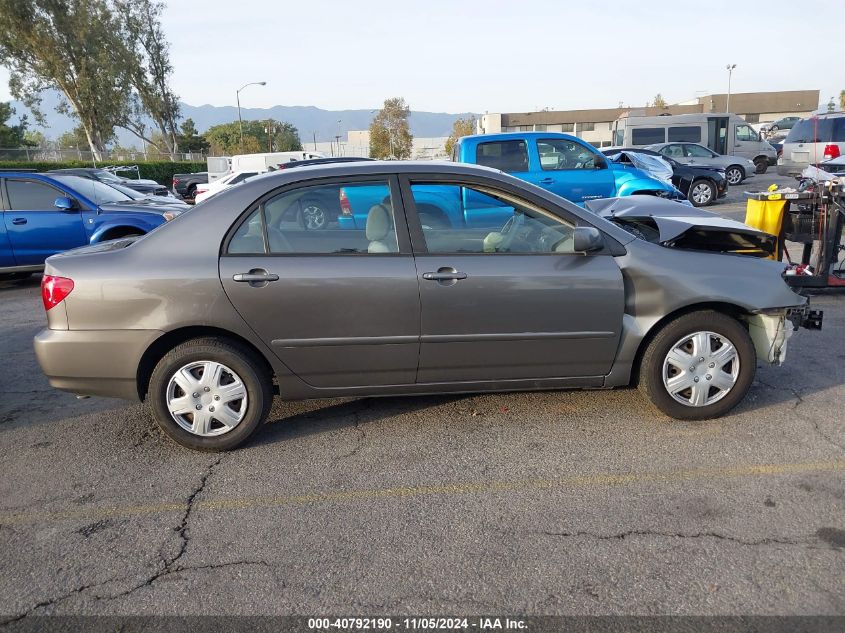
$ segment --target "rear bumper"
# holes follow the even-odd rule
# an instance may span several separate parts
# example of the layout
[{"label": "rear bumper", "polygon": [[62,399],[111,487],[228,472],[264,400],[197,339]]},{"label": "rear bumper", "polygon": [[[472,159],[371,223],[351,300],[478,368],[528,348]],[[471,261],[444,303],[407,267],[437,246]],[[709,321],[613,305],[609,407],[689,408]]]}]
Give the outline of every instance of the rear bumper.
[{"label": "rear bumper", "polygon": [[34,347],[39,364],[53,387],[82,395],[91,395],[138,400],[137,376],[140,359],[153,341],[163,334],[157,330],[104,330],[84,331],[43,329],[34,339]]}]

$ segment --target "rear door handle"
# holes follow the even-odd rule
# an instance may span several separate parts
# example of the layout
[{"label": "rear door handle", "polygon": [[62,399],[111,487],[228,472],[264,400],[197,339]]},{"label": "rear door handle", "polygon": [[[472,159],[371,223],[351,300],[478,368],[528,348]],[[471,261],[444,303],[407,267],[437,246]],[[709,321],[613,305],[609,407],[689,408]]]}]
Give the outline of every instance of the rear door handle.
[{"label": "rear door handle", "polygon": [[12,219],[12,224],[15,225],[23,225],[27,224],[27,219],[25,218],[16,218]]},{"label": "rear door handle", "polygon": [[233,275],[233,280],[236,282],[244,282],[254,284],[256,283],[261,284],[268,282],[279,280],[279,276],[260,269],[254,269],[246,273],[241,273]]},{"label": "rear door handle", "polygon": [[539,183],[542,184],[547,185],[554,184],[554,180],[551,178],[546,178],[539,180]]}]

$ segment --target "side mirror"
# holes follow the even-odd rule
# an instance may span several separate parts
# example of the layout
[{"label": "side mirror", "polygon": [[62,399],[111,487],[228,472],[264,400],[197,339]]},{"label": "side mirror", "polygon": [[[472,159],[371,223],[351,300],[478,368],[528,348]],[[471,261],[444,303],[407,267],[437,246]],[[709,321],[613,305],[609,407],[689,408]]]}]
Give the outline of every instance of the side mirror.
[{"label": "side mirror", "polygon": [[601,155],[597,155],[594,159],[594,169],[607,169],[608,165],[607,161],[605,157]]},{"label": "side mirror", "polygon": [[61,196],[56,198],[54,202],[54,206],[61,211],[71,211],[77,208],[76,202],[72,198],[65,196]]},{"label": "side mirror", "polygon": [[580,253],[585,253],[594,252],[600,250],[604,247],[604,243],[601,232],[594,227],[577,227],[574,229],[573,242],[573,251]]}]

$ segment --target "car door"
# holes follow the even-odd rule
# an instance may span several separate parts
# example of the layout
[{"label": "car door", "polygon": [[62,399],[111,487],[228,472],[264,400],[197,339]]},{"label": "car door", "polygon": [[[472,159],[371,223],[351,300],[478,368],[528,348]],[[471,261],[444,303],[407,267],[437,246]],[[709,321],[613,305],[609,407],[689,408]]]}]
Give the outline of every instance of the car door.
[{"label": "car door", "polygon": [[660,148],[659,153],[663,156],[670,158],[682,164],[690,164],[690,158],[686,156],[684,145],[679,143],[671,143]]},{"label": "car door", "polygon": [[[522,381],[557,378],[571,379],[580,385],[599,385],[612,366],[619,340],[624,306],[623,278],[616,263],[607,252],[586,255],[573,252],[573,233],[577,218],[555,216],[547,203],[520,197],[524,192],[477,179],[444,180],[421,176],[403,181],[403,195],[416,256],[421,306],[421,338],[417,383],[464,383]],[[427,228],[416,219],[416,191],[437,186],[453,190],[470,189],[474,196],[491,198],[488,204],[510,207],[510,219],[496,230],[469,227]]]},{"label": "car door", "polygon": [[734,155],[741,156],[750,160],[756,157],[760,152],[760,136],[755,130],[748,125],[744,124],[735,124],[734,129],[734,138],[733,149],[730,153]]},{"label": "car door", "polygon": [[696,144],[684,144],[683,147],[687,164],[694,165],[717,166],[721,166],[721,162],[716,154],[707,148]]},{"label": "car door", "polygon": [[43,181],[23,177],[19,178],[6,178],[4,184],[4,194],[6,203],[3,220],[7,236],[17,265],[41,265],[47,257],[63,251],[85,245],[88,241],[80,209],[60,210],[53,205],[57,197],[67,196],[65,192]]},{"label": "car door", "polygon": [[[365,179],[322,179],[319,185],[292,185],[267,195],[252,207],[226,240],[219,267],[222,284],[229,299],[248,324],[285,365],[304,382],[317,388],[414,384],[418,360],[420,307],[417,275],[395,178],[382,177]],[[344,228],[333,224],[323,228],[306,228],[302,222],[302,204],[342,188],[352,195],[358,187],[366,187],[373,200],[364,227]]]},{"label": "car door", "polygon": [[530,148],[531,170],[525,179],[577,204],[582,204],[588,200],[615,196],[615,180],[613,171],[607,168],[607,162],[602,160],[597,161],[598,153],[575,140],[556,138],[531,140]]}]

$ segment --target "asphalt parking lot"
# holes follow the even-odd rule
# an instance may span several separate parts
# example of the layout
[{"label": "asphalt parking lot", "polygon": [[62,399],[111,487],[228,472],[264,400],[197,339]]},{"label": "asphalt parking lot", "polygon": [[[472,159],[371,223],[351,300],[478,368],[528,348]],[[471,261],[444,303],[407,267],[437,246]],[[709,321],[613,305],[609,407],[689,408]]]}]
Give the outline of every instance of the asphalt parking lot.
[{"label": "asphalt parking lot", "polygon": [[[730,416],[705,423],[674,422],[658,414],[636,390],[372,399],[275,404],[267,428],[245,448],[223,455],[196,454],[174,445],[157,430],[145,406],[102,399],[81,400],[51,389],[37,367],[30,341],[44,323],[37,278],[21,283],[0,283],[0,450],[3,456],[0,483],[0,622],[46,614],[644,614],[845,614],[845,420],[845,293],[814,296],[813,304],[825,310],[824,331],[796,333],[784,368],[760,367],[750,395]],[[784,180],[770,174],[755,176],[713,209],[738,218],[744,212],[744,191]]]}]

